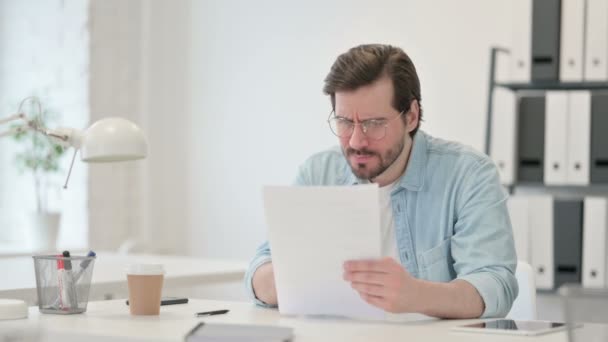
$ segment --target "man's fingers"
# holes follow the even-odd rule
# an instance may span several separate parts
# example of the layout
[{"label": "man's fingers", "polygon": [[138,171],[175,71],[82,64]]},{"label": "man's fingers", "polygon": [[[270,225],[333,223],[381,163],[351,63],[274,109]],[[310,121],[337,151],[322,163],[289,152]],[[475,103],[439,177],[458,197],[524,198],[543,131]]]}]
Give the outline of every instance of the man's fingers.
[{"label": "man's fingers", "polygon": [[359,293],[361,298],[365,301],[371,305],[382,309],[385,310],[385,306],[386,302],[384,298],[383,297],[371,295],[363,293]]},{"label": "man's fingers", "polygon": [[384,273],[389,272],[392,268],[394,260],[390,258],[385,258],[378,260],[350,260],[345,262],[343,266],[346,271],[355,272],[377,272]]},{"label": "man's fingers", "polygon": [[351,287],[356,290],[361,294],[365,294],[367,295],[380,297],[384,297],[386,290],[384,286],[380,285],[365,283],[353,282],[352,284],[351,282]]},{"label": "man's fingers", "polygon": [[383,285],[386,281],[387,274],[383,273],[371,272],[344,272],[343,279],[350,282],[363,283],[368,284]]}]

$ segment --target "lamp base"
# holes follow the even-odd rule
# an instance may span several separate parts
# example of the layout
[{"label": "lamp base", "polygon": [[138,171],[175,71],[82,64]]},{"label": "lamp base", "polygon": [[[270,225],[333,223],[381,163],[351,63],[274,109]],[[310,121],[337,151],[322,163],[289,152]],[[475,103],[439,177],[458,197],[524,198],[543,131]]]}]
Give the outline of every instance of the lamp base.
[{"label": "lamp base", "polygon": [[28,309],[27,305],[24,300],[8,299],[0,299],[0,320],[5,320],[22,319],[28,317]]}]

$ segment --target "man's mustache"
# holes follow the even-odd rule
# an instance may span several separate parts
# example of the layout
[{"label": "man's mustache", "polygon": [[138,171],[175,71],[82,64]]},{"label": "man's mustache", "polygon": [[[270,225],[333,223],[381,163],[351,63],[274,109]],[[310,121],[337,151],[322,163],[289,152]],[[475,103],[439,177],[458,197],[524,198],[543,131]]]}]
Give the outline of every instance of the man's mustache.
[{"label": "man's mustache", "polygon": [[347,156],[356,155],[360,156],[377,155],[377,153],[366,149],[356,150],[352,148],[347,148],[346,153],[347,151]]}]

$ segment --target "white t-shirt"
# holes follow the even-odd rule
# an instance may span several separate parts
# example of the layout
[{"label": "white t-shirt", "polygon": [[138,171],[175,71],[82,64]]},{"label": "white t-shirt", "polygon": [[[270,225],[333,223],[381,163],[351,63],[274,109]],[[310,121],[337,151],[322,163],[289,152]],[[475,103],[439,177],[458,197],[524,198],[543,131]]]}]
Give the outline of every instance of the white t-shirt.
[{"label": "white t-shirt", "polygon": [[391,193],[394,189],[397,182],[396,181],[388,185],[379,188],[380,203],[381,231],[381,252],[383,257],[391,257],[400,263],[400,260],[397,245],[391,198]]}]

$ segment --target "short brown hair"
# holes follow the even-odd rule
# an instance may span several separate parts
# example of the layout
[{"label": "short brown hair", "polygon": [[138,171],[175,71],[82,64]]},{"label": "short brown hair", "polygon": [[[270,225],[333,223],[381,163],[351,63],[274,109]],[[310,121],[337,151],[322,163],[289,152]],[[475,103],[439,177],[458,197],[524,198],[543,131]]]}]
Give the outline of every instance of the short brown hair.
[{"label": "short brown hair", "polygon": [[394,87],[393,106],[399,112],[408,110],[413,100],[417,100],[420,106],[419,121],[417,127],[409,134],[413,137],[419,128],[422,117],[420,82],[414,65],[409,57],[402,49],[390,45],[374,44],[355,46],[339,56],[334,63],[324,82],[323,92],[331,97],[332,107],[335,111],[335,92],[354,90],[362,86],[368,85],[385,75],[391,78]]}]

